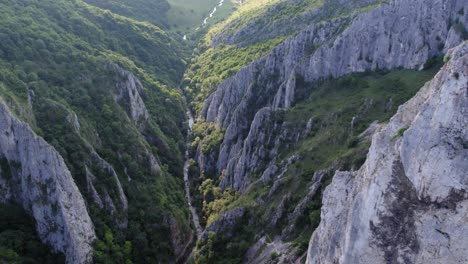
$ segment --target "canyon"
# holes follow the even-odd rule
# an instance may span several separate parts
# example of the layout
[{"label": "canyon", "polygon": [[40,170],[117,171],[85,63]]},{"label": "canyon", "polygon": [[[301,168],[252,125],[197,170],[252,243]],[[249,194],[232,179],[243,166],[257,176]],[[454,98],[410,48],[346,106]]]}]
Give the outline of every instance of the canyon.
[{"label": "canyon", "polygon": [[[0,218],[0,262],[85,263],[467,263],[468,105],[468,8],[464,0],[366,1],[322,0],[271,0],[216,3],[218,7],[235,6],[231,11],[213,9],[211,1],[206,1],[208,13],[200,28],[171,25],[169,21],[197,19],[204,9],[174,12],[170,1],[50,1],[25,0],[0,4],[4,17],[0,21],[0,200],[3,212]],[[205,23],[219,14],[218,23]]]}]

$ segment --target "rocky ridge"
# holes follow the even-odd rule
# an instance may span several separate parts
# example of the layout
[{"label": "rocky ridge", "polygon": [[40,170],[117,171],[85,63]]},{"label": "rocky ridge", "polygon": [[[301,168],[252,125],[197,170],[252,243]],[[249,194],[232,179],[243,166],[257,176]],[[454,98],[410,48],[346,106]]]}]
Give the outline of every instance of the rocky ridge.
[{"label": "rocky ridge", "polygon": [[[214,36],[212,45],[216,46],[222,43],[241,47],[255,43],[264,40],[272,39],[282,35],[287,36],[296,31],[300,31],[309,25],[338,16],[349,13],[357,9],[370,8],[381,1],[376,0],[354,1],[341,0],[313,1],[303,1],[294,0],[290,1],[281,1],[268,7],[261,15],[254,17],[244,26],[236,31],[236,27],[243,22],[238,20],[246,19],[242,15],[227,24],[222,32]],[[286,9],[294,9],[296,12],[290,12],[286,15],[284,15]]]},{"label": "rocky ridge", "polygon": [[358,172],[337,172],[333,179],[333,183],[325,190],[321,215],[322,221],[311,238],[306,263],[467,263],[467,243],[468,229],[466,224],[468,200],[467,188],[468,154],[467,148],[468,140],[467,128],[468,124],[468,41],[449,51],[446,56],[449,61],[433,79],[425,85],[415,97],[400,107],[398,112],[385,127],[373,136],[372,144],[366,162]]},{"label": "rocky ridge", "polygon": [[[244,190],[251,181],[251,176],[260,173],[257,165],[250,166],[243,161],[257,160],[259,151],[251,151],[255,146],[248,144],[254,142],[256,146],[268,145],[271,138],[265,137],[255,140],[257,131],[270,127],[272,122],[266,112],[291,107],[300,96],[305,84],[329,77],[339,77],[350,73],[394,68],[422,69],[430,58],[446,51],[460,42],[463,34],[456,28],[454,20],[464,28],[468,23],[468,17],[460,12],[464,7],[463,1],[457,0],[446,1],[436,0],[407,1],[395,0],[387,3],[382,3],[369,11],[361,13],[352,13],[346,16],[314,24],[281,44],[268,55],[243,68],[234,76],[224,81],[207,100],[200,114],[207,122],[215,122],[218,126],[226,129],[219,152],[204,154],[199,152],[197,158],[202,170],[219,176],[226,169],[226,174],[221,183],[222,187],[232,186],[236,190]],[[263,160],[268,164],[271,160],[267,158]],[[292,136],[287,140],[295,140]]]}]

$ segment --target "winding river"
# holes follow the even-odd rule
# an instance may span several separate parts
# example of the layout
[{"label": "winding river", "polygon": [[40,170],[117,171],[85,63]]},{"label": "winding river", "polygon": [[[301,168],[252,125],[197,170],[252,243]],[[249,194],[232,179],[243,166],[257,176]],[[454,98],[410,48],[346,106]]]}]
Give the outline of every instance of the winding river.
[{"label": "winding river", "polygon": [[223,5],[224,1],[225,0],[220,0],[219,4],[213,8],[212,12],[210,13],[208,17],[206,17],[203,21],[203,25],[206,25],[209,18],[212,18],[216,11],[217,11],[217,7],[221,7]]}]

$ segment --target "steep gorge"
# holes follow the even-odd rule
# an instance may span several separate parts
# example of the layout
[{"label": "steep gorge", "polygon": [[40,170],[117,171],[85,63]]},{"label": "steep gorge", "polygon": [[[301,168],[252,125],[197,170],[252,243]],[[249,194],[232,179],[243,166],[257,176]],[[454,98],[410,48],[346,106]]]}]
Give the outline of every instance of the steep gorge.
[{"label": "steep gorge", "polygon": [[[468,10],[464,0],[427,0],[405,1],[281,0],[243,1],[229,18],[211,28],[198,31],[181,42],[181,32],[171,32],[166,13],[171,4],[165,1],[22,0],[0,4],[3,14],[0,23],[0,201],[29,215],[36,225],[38,238],[57,255],[44,257],[50,259],[64,255],[67,263],[442,263],[467,262],[465,238],[467,146],[467,64]],[[15,226],[7,223],[19,216],[6,214],[0,220],[0,262],[21,263],[40,254],[18,236],[10,243]],[[200,45],[189,54],[197,38]],[[147,6],[159,9],[149,13]]]},{"label": "steep gorge", "polygon": [[[366,139],[379,128],[379,123],[392,116],[398,105],[411,98],[418,89],[436,73],[432,68],[424,78],[423,73],[432,67],[439,57],[466,39],[466,28],[468,24],[464,1],[395,1],[371,3],[354,6],[355,10],[322,20],[315,18],[333,1],[329,1],[306,16],[311,24],[273,49],[265,56],[253,61],[219,84],[198,108],[198,125],[211,132],[198,134],[194,144],[197,148],[194,155],[199,167],[204,198],[203,210],[207,227],[196,256],[202,259],[212,252],[219,252],[220,259],[230,259],[234,262],[266,263],[270,261],[282,263],[305,260],[304,249],[318,219],[321,193],[337,169],[359,169],[367,151]],[[212,37],[212,48],[223,44],[254,45],[235,33],[229,38],[231,23],[225,26],[226,31]],[[345,88],[359,93],[375,82],[385,82],[389,85],[367,92],[362,92],[361,102],[346,101]],[[228,249],[218,245],[228,242],[239,252],[250,252],[244,257],[237,258],[225,253]],[[264,29],[257,28],[255,24],[247,24],[238,32],[255,32],[261,35]],[[330,93],[339,95],[335,106],[328,106],[327,87]],[[320,110],[320,105],[328,107],[331,111],[327,113]],[[401,68],[414,70],[414,76],[409,75]],[[340,146],[348,143],[348,150]],[[322,94],[322,100],[313,98]],[[374,78],[369,72],[377,72]],[[378,72],[387,77],[378,77]],[[312,102],[319,104],[316,109]],[[254,38],[256,42],[263,40]]]}]

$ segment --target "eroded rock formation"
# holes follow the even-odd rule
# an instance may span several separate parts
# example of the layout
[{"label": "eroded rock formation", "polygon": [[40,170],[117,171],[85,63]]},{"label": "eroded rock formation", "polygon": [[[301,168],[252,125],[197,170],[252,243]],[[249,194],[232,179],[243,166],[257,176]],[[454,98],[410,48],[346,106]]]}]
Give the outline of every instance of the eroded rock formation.
[{"label": "eroded rock formation", "polygon": [[[264,136],[264,142],[257,142],[262,139],[252,134],[272,126],[272,121],[268,116],[268,111],[290,107],[301,93],[303,84],[330,77],[339,77],[350,73],[394,68],[422,69],[429,58],[443,53],[461,42],[463,32],[457,31],[458,25],[467,26],[468,17],[458,11],[464,8],[464,1],[458,0],[443,1],[439,0],[428,0],[414,1],[394,0],[389,2],[379,4],[374,8],[364,12],[355,12],[345,16],[314,24],[281,44],[268,55],[243,68],[234,76],[224,81],[207,100],[200,114],[207,122],[215,122],[218,126],[226,129],[223,142],[218,153],[200,154],[198,160],[201,168],[219,175],[226,170],[221,186],[232,186],[237,190],[244,190],[251,180],[250,175],[258,173],[257,166],[250,166],[243,161],[258,159],[259,152],[249,150],[253,148],[248,142],[254,142],[256,146],[269,144],[272,139]],[[286,140],[294,140],[293,136]]]},{"label": "eroded rock formation", "polygon": [[337,172],[331,185],[325,190],[321,215],[321,224],[314,233],[309,244],[307,263],[468,263],[468,257],[468,227],[467,223],[468,209],[468,77],[468,41],[449,51],[446,57],[449,61],[433,79],[425,85],[415,97],[400,107],[398,112],[382,130],[373,136],[372,144],[365,164],[356,172]]}]

